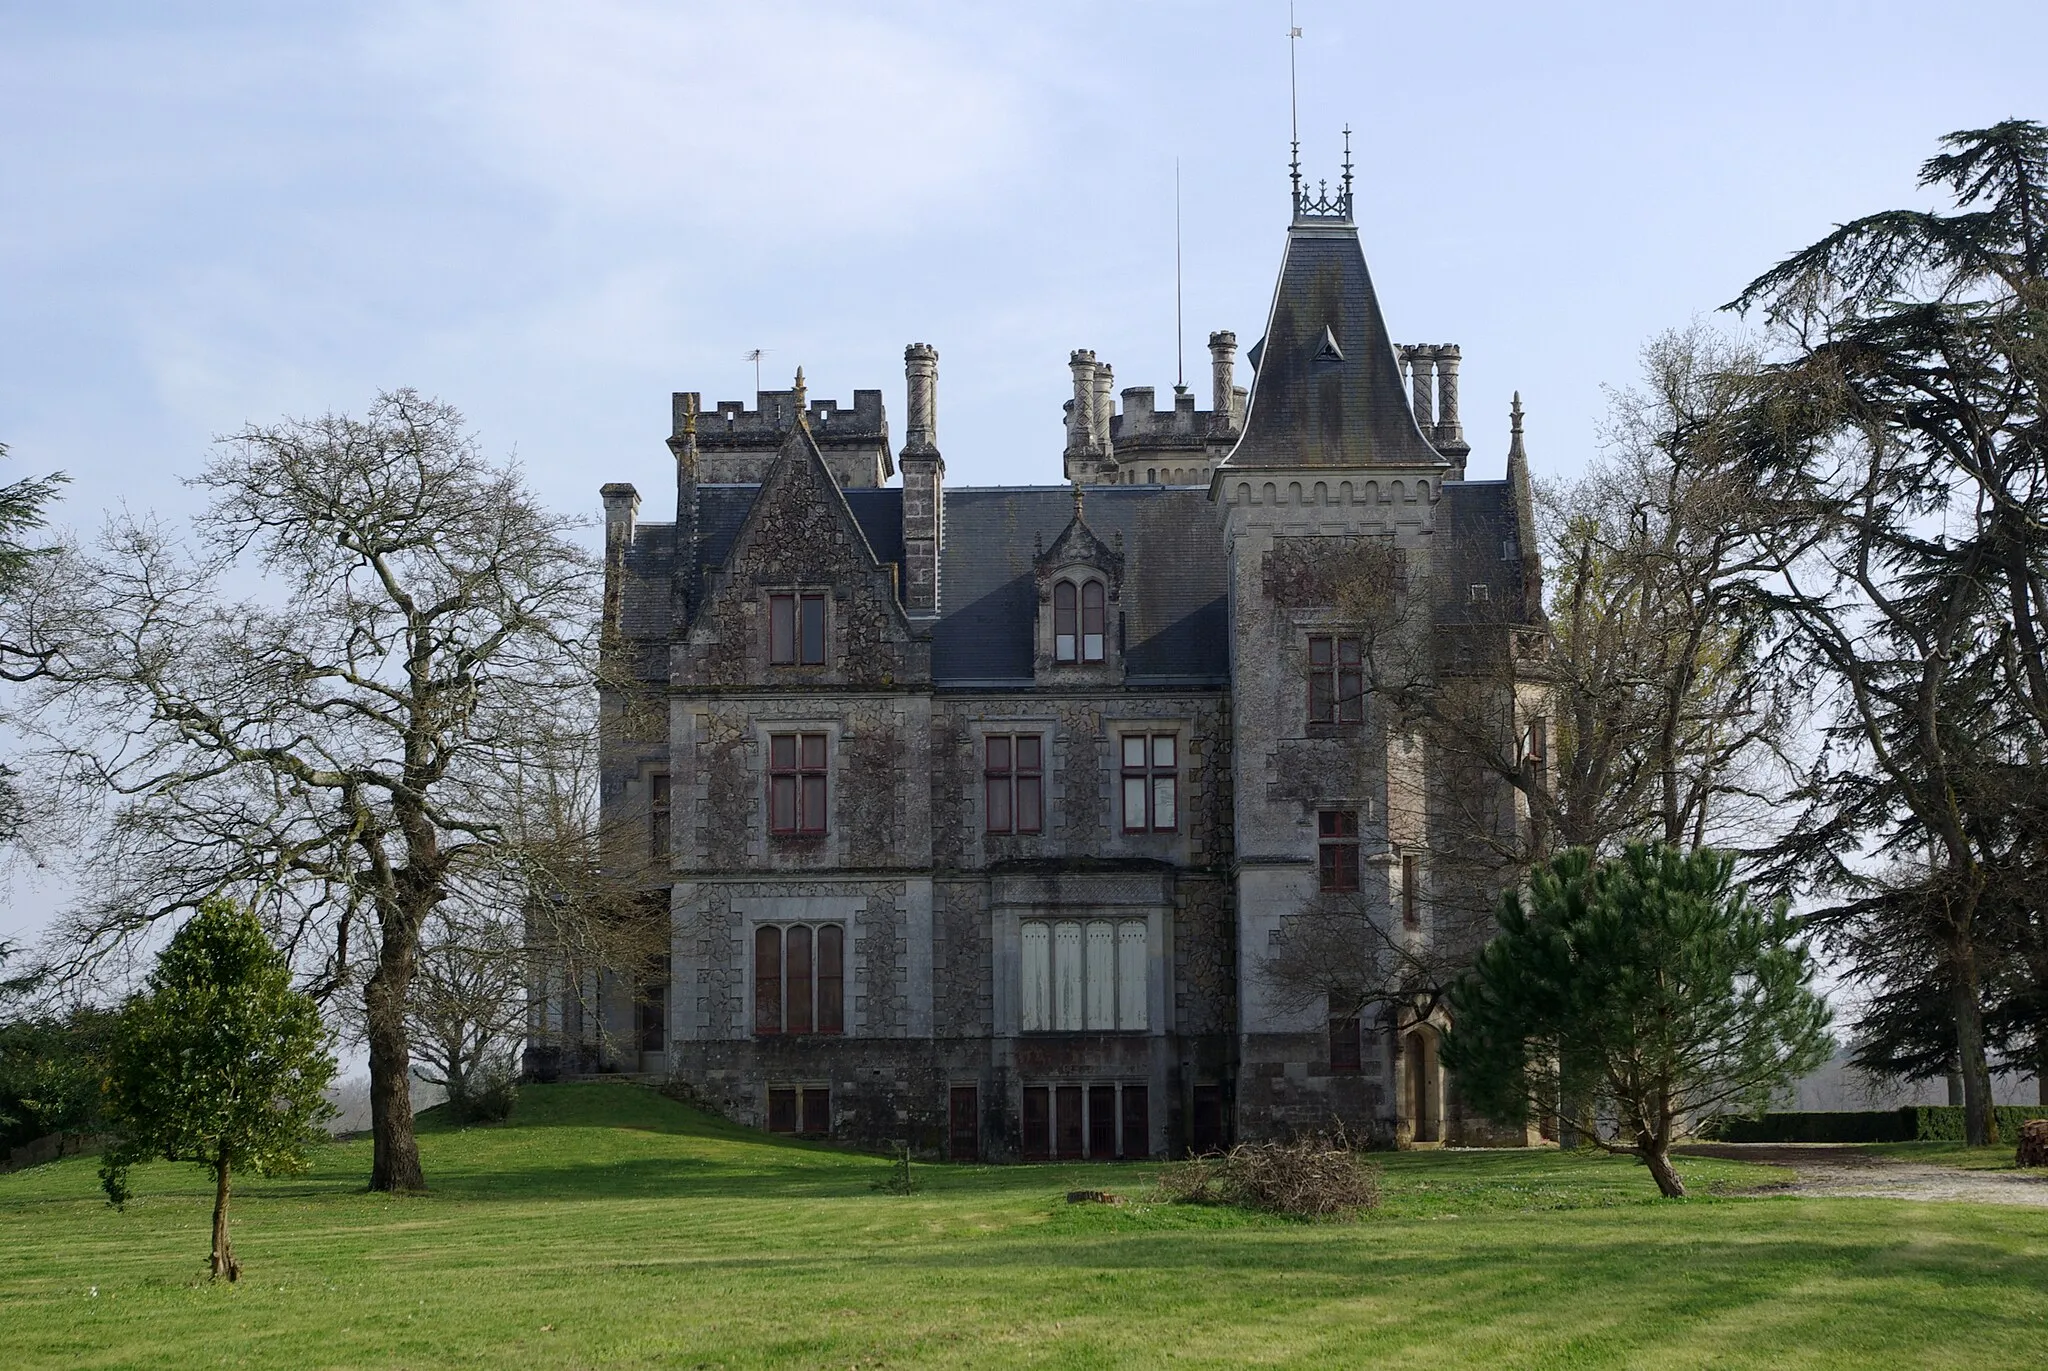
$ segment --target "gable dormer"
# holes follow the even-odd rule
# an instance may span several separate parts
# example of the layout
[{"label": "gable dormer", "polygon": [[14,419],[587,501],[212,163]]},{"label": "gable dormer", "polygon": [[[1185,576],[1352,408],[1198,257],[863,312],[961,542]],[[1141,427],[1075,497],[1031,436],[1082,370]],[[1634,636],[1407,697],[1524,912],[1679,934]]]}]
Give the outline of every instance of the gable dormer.
[{"label": "gable dormer", "polygon": [[787,430],[723,562],[706,575],[701,609],[675,650],[675,682],[700,687],[766,687],[785,690],[893,688],[929,680],[929,639],[915,634],[897,597],[896,568],[879,560],[806,421]]},{"label": "gable dormer", "polygon": [[1033,558],[1036,595],[1034,677],[1039,686],[1120,686],[1124,680],[1122,605],[1124,558],[1121,552],[1100,540],[1086,522],[1082,487],[1074,487],[1074,515],[1058,538]]}]

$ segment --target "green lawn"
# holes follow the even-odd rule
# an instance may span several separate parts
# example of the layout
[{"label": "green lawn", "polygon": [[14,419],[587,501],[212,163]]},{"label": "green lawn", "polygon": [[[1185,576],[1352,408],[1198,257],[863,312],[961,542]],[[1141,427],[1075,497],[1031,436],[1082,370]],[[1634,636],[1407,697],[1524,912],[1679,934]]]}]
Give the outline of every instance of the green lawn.
[{"label": "green lawn", "polygon": [[1685,1158],[1680,1167],[1702,1198],[1664,1203],[1631,1161],[1550,1153],[1414,1153],[1386,1157],[1387,1204],[1358,1225],[1307,1225],[1203,1208],[1066,1206],[1067,1188],[1143,1192],[1145,1167],[919,1168],[925,1190],[906,1198],[873,1191],[885,1162],[733,1130],[629,1085],[578,1085],[529,1090],[512,1126],[463,1132],[428,1127],[421,1141],[433,1194],[399,1199],[365,1194],[366,1141],[324,1148],[310,1176],[249,1184],[238,1201],[236,1243],[245,1278],[233,1288],[204,1280],[209,1188],[196,1167],[142,1167],[127,1213],[104,1207],[89,1158],[0,1178],[0,1366],[580,1367],[1119,1366],[1718,1367],[2025,1366],[2048,1359],[2048,1210],[1711,1195],[1777,1174],[1738,1164]]}]

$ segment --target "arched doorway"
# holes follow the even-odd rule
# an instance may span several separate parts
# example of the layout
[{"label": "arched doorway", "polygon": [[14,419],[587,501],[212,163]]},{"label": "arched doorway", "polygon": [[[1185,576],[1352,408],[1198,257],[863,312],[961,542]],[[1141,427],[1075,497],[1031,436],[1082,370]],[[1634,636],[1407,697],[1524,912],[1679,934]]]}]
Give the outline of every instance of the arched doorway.
[{"label": "arched doorway", "polygon": [[1426,1029],[1418,1028],[1409,1032],[1404,1039],[1408,1093],[1406,1112],[1411,1123],[1413,1141],[1420,1143],[1434,1143],[1442,1141],[1442,1119],[1440,1077],[1433,1034]]}]

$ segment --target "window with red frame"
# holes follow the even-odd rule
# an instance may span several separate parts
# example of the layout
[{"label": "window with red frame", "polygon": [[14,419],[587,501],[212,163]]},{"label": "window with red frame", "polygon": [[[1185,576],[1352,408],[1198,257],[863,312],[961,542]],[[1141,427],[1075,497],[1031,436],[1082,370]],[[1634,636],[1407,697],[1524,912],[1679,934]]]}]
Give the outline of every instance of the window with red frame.
[{"label": "window with red frame", "polygon": [[1039,734],[989,735],[985,738],[985,772],[986,828],[989,833],[1039,833],[1043,823],[1043,744]]},{"label": "window with red frame", "polygon": [[844,1032],[844,927],[839,923],[758,926],[755,935],[755,1033],[763,1035],[802,1034],[838,1035]]},{"label": "window with red frame", "polygon": [[1335,724],[1363,722],[1363,687],[1361,642],[1356,638],[1331,636],[1310,636],[1309,641],[1309,718],[1312,723]]},{"label": "window with red frame", "polygon": [[1319,889],[1325,892],[1355,892],[1359,887],[1359,862],[1358,819],[1356,810],[1323,810],[1318,812],[1318,855]]},{"label": "window with red frame", "polygon": [[1177,789],[1178,771],[1176,734],[1131,734],[1121,736],[1124,832],[1171,831],[1177,828]]},{"label": "window with red frame", "polygon": [[781,593],[770,595],[770,664],[775,665],[822,665],[825,661],[825,596],[821,593]]},{"label": "window with red frame", "polygon": [[770,829],[774,834],[823,834],[826,830],[827,786],[826,762],[827,744],[826,734],[770,734]]},{"label": "window with red frame", "polygon": [[1356,1074],[1362,1071],[1362,1051],[1361,1024],[1351,1000],[1333,995],[1330,999],[1328,1022],[1329,1029],[1330,1069],[1333,1074]]},{"label": "window with red frame", "polygon": [[1099,663],[1106,659],[1106,591],[1101,581],[1089,580],[1080,584],[1062,579],[1054,585],[1054,658],[1057,663]]}]

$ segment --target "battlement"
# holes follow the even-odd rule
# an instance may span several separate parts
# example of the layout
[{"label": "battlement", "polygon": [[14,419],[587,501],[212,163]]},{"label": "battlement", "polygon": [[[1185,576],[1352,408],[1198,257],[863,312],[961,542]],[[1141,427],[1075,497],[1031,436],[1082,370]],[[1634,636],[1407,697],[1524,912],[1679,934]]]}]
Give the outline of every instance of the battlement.
[{"label": "battlement", "polygon": [[[738,400],[723,400],[705,411],[696,392],[674,392],[671,447],[682,443],[688,414],[695,405],[695,444],[700,465],[699,478],[707,483],[758,483],[796,421],[796,390],[758,391],[753,409]],[[836,399],[806,400],[804,411],[811,435],[842,487],[878,487],[894,474],[894,462],[881,390],[855,390],[851,408],[843,408]]]},{"label": "battlement", "polygon": [[[1180,450],[1235,438],[1234,413],[1196,409],[1196,398],[1190,390],[1172,396],[1172,409],[1158,409],[1156,387],[1134,386],[1121,390],[1122,412],[1111,417],[1111,435],[1118,454],[1156,449]],[[1234,409],[1241,412],[1241,401]]]},{"label": "battlement", "polygon": [[[777,448],[794,423],[796,393],[792,390],[758,391],[753,409],[738,400],[720,400],[714,409],[701,409],[696,420],[700,451],[724,451]],[[855,390],[851,408],[844,408],[834,399],[808,399],[805,412],[812,432],[821,447],[860,444],[888,444],[888,428],[881,390]],[[675,392],[673,399],[673,434],[679,438],[683,432],[687,392]]]}]

